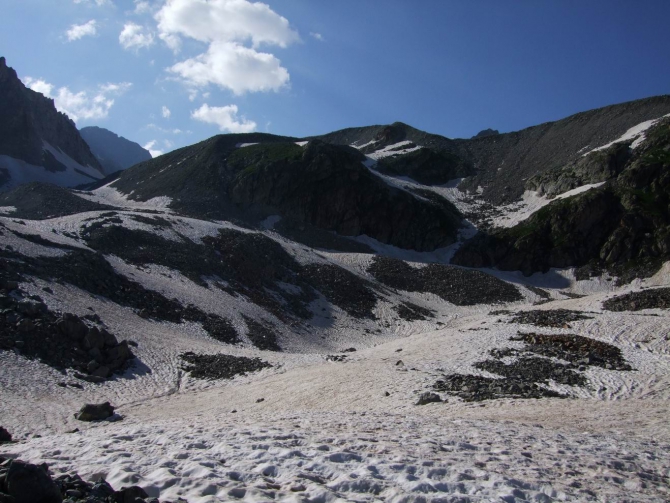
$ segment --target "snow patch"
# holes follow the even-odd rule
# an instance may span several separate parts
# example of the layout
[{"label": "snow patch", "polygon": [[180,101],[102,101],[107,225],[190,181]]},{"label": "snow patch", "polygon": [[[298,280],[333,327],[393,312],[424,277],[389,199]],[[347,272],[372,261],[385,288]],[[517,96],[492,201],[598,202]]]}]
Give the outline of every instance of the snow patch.
[{"label": "snow patch", "polygon": [[172,198],[165,196],[161,196],[155,197],[146,201],[137,201],[128,198],[131,194],[123,194],[117,189],[110,186],[115,182],[110,183],[93,191],[87,192],[77,191],[73,191],[74,194],[84,199],[101,204],[105,204],[119,208],[136,209],[158,210],[170,213],[171,211],[169,207],[172,202]]},{"label": "snow patch", "polygon": [[501,209],[502,213],[492,219],[494,227],[510,228],[527,219],[536,212],[553,201],[568,198],[601,186],[606,182],[598,182],[600,183],[589,184],[581,186],[561,194],[550,200],[547,196],[538,196],[537,192],[531,191],[525,191],[521,201],[504,206]]},{"label": "snow patch", "polygon": [[273,229],[276,224],[281,220],[281,216],[279,215],[272,215],[270,216],[269,216],[261,222],[261,228],[264,230],[269,230]]},{"label": "snow patch", "polygon": [[14,212],[17,210],[16,207],[12,206],[3,206],[5,207],[0,207],[0,214],[9,214]]},{"label": "snow patch", "polygon": [[256,142],[254,143],[238,143],[236,144],[236,148],[242,148],[259,144],[260,143]]},{"label": "snow patch", "polygon": [[633,149],[639,147],[646,138],[645,133],[647,130],[665,118],[670,117],[670,114],[667,114],[662,117],[655,119],[643,122],[631,128],[627,131],[619,138],[605,145],[596,148],[582,155],[585,156],[590,154],[590,153],[604,150],[615,144],[632,140],[634,140],[630,147]]}]

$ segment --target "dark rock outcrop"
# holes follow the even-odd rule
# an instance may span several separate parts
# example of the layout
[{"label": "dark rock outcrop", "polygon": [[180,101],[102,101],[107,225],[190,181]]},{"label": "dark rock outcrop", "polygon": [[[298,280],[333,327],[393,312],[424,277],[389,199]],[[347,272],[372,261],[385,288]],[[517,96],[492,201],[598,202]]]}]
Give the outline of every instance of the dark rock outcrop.
[{"label": "dark rock outcrop", "polygon": [[12,440],[12,436],[6,428],[0,427],[0,443],[5,442],[11,442]]},{"label": "dark rock outcrop", "polygon": [[86,127],[79,130],[80,134],[102,166],[104,175],[109,175],[117,171],[126,169],[140,162],[146,161],[152,158],[151,154],[145,149],[138,144],[114,133],[106,129],[98,127]]},{"label": "dark rock outcrop", "polygon": [[191,377],[202,379],[230,379],[238,375],[244,375],[250,372],[254,372],[273,366],[269,363],[258,358],[252,358],[221,354],[210,355],[188,352],[181,355],[181,357],[186,363],[182,369],[190,373]]}]

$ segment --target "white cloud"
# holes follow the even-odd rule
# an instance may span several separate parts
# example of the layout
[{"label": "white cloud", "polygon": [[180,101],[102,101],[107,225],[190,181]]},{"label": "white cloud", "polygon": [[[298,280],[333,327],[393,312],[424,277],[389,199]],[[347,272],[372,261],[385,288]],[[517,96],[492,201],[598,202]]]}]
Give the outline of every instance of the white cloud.
[{"label": "white cloud", "polygon": [[73,0],[75,4],[88,4],[93,3],[99,6],[109,5],[113,5],[113,2],[110,0]]},{"label": "white cloud", "polygon": [[23,79],[26,86],[33,90],[46,96],[52,98],[53,85],[41,79],[34,79],[30,77],[27,77]]},{"label": "white cloud", "polygon": [[135,8],[134,13],[139,15],[140,14],[144,14],[150,12],[151,12],[152,8],[150,3],[148,1],[140,0],[135,0]]},{"label": "white cloud", "polygon": [[163,106],[162,109],[162,114],[163,118],[169,119],[171,115],[171,111],[170,110],[167,106]]},{"label": "white cloud", "polygon": [[310,36],[317,40],[322,41],[324,41],[325,40],[322,34],[317,32],[310,32]]},{"label": "white cloud", "polygon": [[67,30],[66,34],[68,41],[73,41],[78,40],[86,36],[92,36],[97,33],[96,20],[91,20],[86,23],[79,25],[74,24]]},{"label": "white cloud", "polygon": [[149,129],[158,131],[164,133],[172,134],[176,135],[181,134],[189,134],[193,133],[190,130],[184,131],[178,128],[170,129],[163,128],[153,123],[150,123],[145,126],[146,129]]},{"label": "white cloud", "polygon": [[23,82],[31,89],[53,99],[57,109],[66,114],[75,122],[81,119],[89,120],[106,118],[115,101],[112,97],[120,95],[128,91],[132,85],[126,82],[117,84],[111,83],[100,85],[93,94],[86,91],[73,92],[67,87],[61,87],[54,91],[53,85],[41,79],[34,79],[30,77],[26,77]]},{"label": "white cloud", "polygon": [[222,88],[226,88],[238,95],[251,92],[278,90],[286,85],[290,79],[288,71],[284,68],[276,57],[268,53],[261,53],[234,43],[222,42],[213,42],[206,53],[173,65],[168,70],[182,78],[189,85],[197,87],[204,87],[210,84],[214,84]]},{"label": "white cloud", "polygon": [[154,158],[163,155],[164,151],[152,148],[156,145],[157,141],[153,140],[148,142],[143,146],[144,149],[149,151],[153,159]]},{"label": "white cloud", "polygon": [[232,90],[236,94],[261,91],[279,90],[289,82],[289,73],[275,56],[266,52],[260,52],[256,49],[262,45],[285,47],[300,40],[298,34],[290,28],[288,20],[276,13],[267,4],[245,0],[168,0],[155,16],[158,23],[159,37],[173,50],[178,51],[183,37],[209,44],[206,52],[178,63],[167,69],[192,87],[204,87],[211,84]]},{"label": "white cloud", "polygon": [[132,22],[128,22],[124,26],[119,36],[119,42],[124,49],[129,50],[133,49],[137,50],[151,46],[154,42],[154,35],[146,28]]},{"label": "white cloud", "polygon": [[191,116],[192,118],[206,123],[215,124],[219,127],[221,131],[228,131],[232,133],[247,133],[255,130],[257,126],[255,122],[247,120],[244,116],[238,119],[238,108],[235,104],[221,107],[210,107],[204,103],[200,108],[192,112]]}]

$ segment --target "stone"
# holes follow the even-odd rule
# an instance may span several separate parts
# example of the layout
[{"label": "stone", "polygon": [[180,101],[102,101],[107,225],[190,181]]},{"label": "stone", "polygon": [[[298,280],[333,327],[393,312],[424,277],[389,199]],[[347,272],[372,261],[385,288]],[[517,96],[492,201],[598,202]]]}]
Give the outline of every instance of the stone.
[{"label": "stone", "polygon": [[0,443],[5,442],[10,442],[12,441],[12,437],[8,430],[2,427],[0,427]]},{"label": "stone", "polygon": [[416,404],[417,405],[425,405],[431,403],[437,403],[442,401],[440,397],[440,396],[435,393],[430,392],[426,392],[421,394]]},{"label": "stone", "polygon": [[89,328],[87,333],[84,337],[83,344],[85,349],[90,350],[95,349],[102,350],[105,344],[105,340],[99,329],[97,327]]},{"label": "stone", "polygon": [[118,491],[113,494],[113,499],[115,503],[134,503],[138,500],[143,501],[144,499],[149,497],[145,490],[138,486],[132,486],[130,487],[126,487]]},{"label": "stone", "polygon": [[92,360],[87,364],[87,368],[86,366],[88,372],[91,373],[95,372],[100,366],[100,365],[96,360]]},{"label": "stone", "polygon": [[122,341],[121,343],[111,349],[107,350],[107,361],[121,360],[125,360],[131,357],[132,354],[128,345],[127,341]]},{"label": "stone", "polygon": [[51,478],[43,466],[34,465],[15,460],[10,464],[6,477],[6,484],[7,493],[14,498],[16,503],[62,503],[62,497],[58,487]]},{"label": "stone", "polygon": [[107,378],[111,375],[111,371],[109,367],[104,365],[102,365],[91,374],[93,377]]},{"label": "stone", "polygon": [[115,408],[108,402],[100,404],[85,404],[75,416],[77,420],[88,422],[106,419],[114,415]]}]

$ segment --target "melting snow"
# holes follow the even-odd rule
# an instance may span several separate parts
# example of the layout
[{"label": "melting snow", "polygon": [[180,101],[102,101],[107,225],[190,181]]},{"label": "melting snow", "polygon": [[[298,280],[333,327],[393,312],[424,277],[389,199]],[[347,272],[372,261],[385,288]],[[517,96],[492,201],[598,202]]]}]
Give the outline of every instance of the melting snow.
[{"label": "melting snow", "polygon": [[662,117],[655,119],[643,122],[631,128],[619,138],[607,144],[594,149],[582,155],[585,156],[593,152],[604,150],[617,143],[634,140],[630,147],[633,149],[639,147],[646,138],[645,132],[664,118],[670,117],[670,113]]}]

